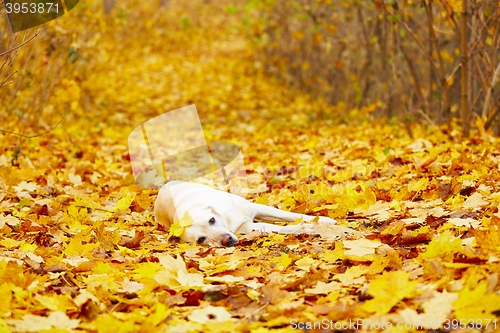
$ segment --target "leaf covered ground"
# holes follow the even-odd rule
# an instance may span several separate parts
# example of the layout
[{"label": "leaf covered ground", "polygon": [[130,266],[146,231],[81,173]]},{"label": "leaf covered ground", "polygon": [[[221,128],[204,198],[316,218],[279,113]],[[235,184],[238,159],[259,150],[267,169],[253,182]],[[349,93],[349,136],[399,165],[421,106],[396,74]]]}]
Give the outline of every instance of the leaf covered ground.
[{"label": "leaf covered ground", "polygon": [[[45,135],[30,139],[4,134],[0,144],[0,332],[77,331],[102,332],[290,332],[298,329],[413,332],[428,329],[452,331],[463,325],[470,331],[495,331],[500,325],[500,213],[500,147],[498,139],[478,131],[469,140],[460,139],[459,132],[413,124],[406,127],[396,121],[369,119],[370,108],[347,112],[294,90],[264,72],[261,60],[254,58],[251,36],[252,12],[226,3],[173,2],[167,11],[126,0],[110,17],[104,17],[98,4],[91,1],[46,26],[47,31],[71,37],[78,54],[77,67],[58,83],[59,98],[49,100],[55,110],[69,102],[70,111],[59,127]],[[139,124],[162,113],[195,103],[208,141],[232,141],[242,146],[253,201],[303,213],[329,216],[338,220],[340,227],[315,227],[321,236],[249,234],[233,248],[212,248],[166,242],[167,232],[156,227],[151,209],[157,192],[135,186],[128,155],[127,136]],[[3,129],[17,128],[18,118],[3,122]],[[33,81],[43,76],[43,69],[33,70]],[[21,99],[30,94],[29,84],[17,98]]]}]

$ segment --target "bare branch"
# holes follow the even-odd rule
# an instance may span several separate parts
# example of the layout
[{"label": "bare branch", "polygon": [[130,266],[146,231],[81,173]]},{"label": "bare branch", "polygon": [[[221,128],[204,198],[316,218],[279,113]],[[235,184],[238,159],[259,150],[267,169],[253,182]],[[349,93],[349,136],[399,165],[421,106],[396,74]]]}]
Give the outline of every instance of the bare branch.
[{"label": "bare branch", "polygon": [[0,53],[0,57],[1,56],[5,55],[15,50],[20,48],[27,43],[39,35],[39,30],[37,30],[34,35],[29,38],[29,39],[18,45],[17,46],[10,49],[2,53]]},{"label": "bare branch", "polygon": [[490,103],[491,103],[491,95],[492,91],[498,82],[500,74],[500,62],[497,66],[488,88],[483,107],[482,114],[483,119],[487,116]]}]

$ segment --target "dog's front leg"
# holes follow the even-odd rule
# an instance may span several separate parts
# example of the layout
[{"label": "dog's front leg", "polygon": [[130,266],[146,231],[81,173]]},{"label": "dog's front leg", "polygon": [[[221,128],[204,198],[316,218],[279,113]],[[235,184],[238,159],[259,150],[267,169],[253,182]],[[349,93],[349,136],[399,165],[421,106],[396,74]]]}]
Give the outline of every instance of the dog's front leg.
[{"label": "dog's front leg", "polygon": [[[275,221],[292,222],[300,218],[307,223],[317,217],[314,216],[304,215],[286,211],[281,210],[276,208],[263,205],[259,204],[252,203],[252,206],[256,212],[255,217],[266,221]],[[337,224],[337,221],[328,217],[320,216],[319,215],[318,220],[319,223],[332,224]]]},{"label": "dog's front leg", "polygon": [[259,231],[266,233],[276,232],[282,234],[303,234],[301,233],[310,234],[314,234],[313,224],[303,224],[283,226],[275,225],[267,223],[259,222],[246,222],[241,225],[237,231],[237,233],[249,233],[254,230]]}]

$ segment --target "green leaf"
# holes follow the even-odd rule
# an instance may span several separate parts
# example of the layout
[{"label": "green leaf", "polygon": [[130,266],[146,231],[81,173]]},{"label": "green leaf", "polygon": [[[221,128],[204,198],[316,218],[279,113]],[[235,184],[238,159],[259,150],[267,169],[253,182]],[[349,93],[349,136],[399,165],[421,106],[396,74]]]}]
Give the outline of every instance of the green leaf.
[{"label": "green leaf", "polygon": [[236,14],[237,12],[237,7],[233,4],[226,6],[226,11],[230,14]]}]

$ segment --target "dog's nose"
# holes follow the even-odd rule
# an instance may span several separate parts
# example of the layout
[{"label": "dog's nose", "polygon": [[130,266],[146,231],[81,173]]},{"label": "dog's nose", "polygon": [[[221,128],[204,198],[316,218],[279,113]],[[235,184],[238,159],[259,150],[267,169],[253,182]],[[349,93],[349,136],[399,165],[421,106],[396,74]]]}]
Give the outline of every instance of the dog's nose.
[{"label": "dog's nose", "polygon": [[230,234],[224,234],[222,237],[222,238],[221,242],[223,246],[230,247],[234,245],[236,243],[237,239]]}]

